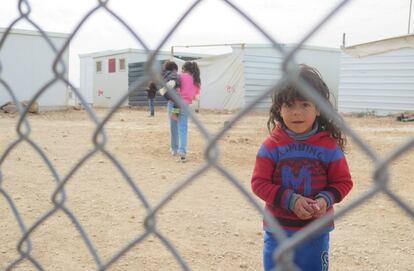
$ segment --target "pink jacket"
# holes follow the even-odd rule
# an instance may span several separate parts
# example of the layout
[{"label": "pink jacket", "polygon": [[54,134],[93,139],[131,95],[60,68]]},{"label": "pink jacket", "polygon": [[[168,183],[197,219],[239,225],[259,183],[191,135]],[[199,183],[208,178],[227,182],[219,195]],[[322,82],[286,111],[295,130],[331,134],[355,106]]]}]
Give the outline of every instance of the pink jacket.
[{"label": "pink jacket", "polygon": [[191,104],[193,100],[196,95],[199,95],[200,92],[200,88],[194,84],[193,77],[188,73],[183,72],[180,76],[180,85],[181,83],[180,90],[180,95],[184,101],[188,104]]}]

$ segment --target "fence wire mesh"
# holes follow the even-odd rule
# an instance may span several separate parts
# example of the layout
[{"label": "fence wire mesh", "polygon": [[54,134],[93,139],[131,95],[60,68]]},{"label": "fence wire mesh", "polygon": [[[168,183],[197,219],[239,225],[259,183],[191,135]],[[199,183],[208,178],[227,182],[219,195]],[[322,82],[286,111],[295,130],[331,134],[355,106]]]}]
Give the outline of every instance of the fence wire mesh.
[{"label": "fence wire mesh", "polygon": [[[31,239],[37,229],[61,211],[68,217],[80,235],[94,262],[97,270],[107,270],[131,249],[151,236],[157,238],[174,257],[183,270],[192,270],[171,241],[157,227],[157,216],[162,208],[169,204],[172,197],[187,187],[208,170],[215,169],[224,177],[223,181],[230,183],[259,212],[264,216],[266,221],[274,231],[275,236],[280,240],[281,246],[275,254],[279,264],[279,270],[297,270],[293,263],[293,249],[334,219],[344,216],[377,194],[383,193],[393,201],[413,220],[414,210],[400,197],[390,190],[389,168],[392,162],[411,151],[414,145],[414,137],[394,150],[392,154],[382,158],[334,111],[322,100],[314,95],[310,86],[298,78],[294,58],[298,51],[309,39],[350,1],[343,0],[315,25],[291,51],[285,51],[279,43],[239,8],[235,1],[223,0],[226,5],[249,23],[269,41],[285,58],[282,65],[283,77],[253,102],[234,115],[228,124],[216,134],[211,134],[195,114],[178,98],[180,105],[188,114],[205,140],[207,146],[204,151],[205,163],[189,175],[185,177],[156,204],[152,206],[143,192],[123,166],[107,148],[108,139],[105,130],[106,125],[125,101],[131,92],[143,86],[151,79],[161,83],[162,81],[154,64],[158,53],[175,31],[182,25],[185,18],[203,1],[199,0],[193,2],[162,40],[155,51],[151,51],[143,39],[116,13],[108,7],[108,1],[99,0],[94,8],[87,12],[61,48],[57,48],[45,31],[31,17],[31,8],[30,1],[20,0],[17,4],[19,15],[7,28],[0,42],[0,52],[12,29],[18,22],[25,21],[32,25],[41,35],[56,55],[52,69],[55,76],[35,93],[27,107],[22,108],[13,90],[1,76],[2,67],[0,62],[0,83],[17,106],[19,114],[16,130],[18,136],[1,155],[0,166],[4,164],[11,151],[24,142],[28,143],[33,150],[40,155],[54,179],[56,186],[51,196],[54,207],[31,224],[27,224],[11,195],[3,186],[4,177],[0,168],[0,192],[12,211],[22,236],[17,243],[18,257],[4,269],[12,270],[18,267],[23,261],[28,261],[36,270],[47,270],[33,254]],[[314,101],[323,113],[331,115],[336,123],[375,163],[373,177],[375,181],[367,191],[338,211],[332,216],[326,216],[312,223],[304,230],[290,238],[285,235],[278,223],[268,214],[264,212],[262,208],[236,177],[219,163],[218,141],[240,120],[272,92],[288,81],[298,85],[303,93]],[[149,57],[144,76],[134,83],[127,94],[122,97],[103,119],[98,118],[94,110],[90,107],[81,94],[65,76],[67,68],[61,57],[85,23],[99,11],[104,11],[125,28],[134,39],[146,50]],[[67,198],[65,188],[71,179],[89,159],[99,153],[107,157],[118,170],[144,207],[146,212],[144,224],[144,232],[138,235],[116,253],[105,259],[100,255],[96,246],[85,230],[76,213],[65,205]],[[31,137],[31,126],[28,117],[29,109],[47,89],[58,81],[70,86],[75,94],[85,107],[86,112],[96,127],[93,136],[93,149],[79,159],[65,176],[61,176],[46,153]]]}]

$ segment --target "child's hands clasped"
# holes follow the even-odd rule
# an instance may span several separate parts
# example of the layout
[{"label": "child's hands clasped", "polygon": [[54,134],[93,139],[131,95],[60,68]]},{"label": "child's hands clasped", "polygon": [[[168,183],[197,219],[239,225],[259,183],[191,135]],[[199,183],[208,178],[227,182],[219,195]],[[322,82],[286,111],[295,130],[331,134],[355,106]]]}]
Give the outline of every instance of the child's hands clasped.
[{"label": "child's hands clasped", "polygon": [[314,201],[317,203],[313,204],[312,205],[312,206],[314,209],[315,210],[313,214],[313,218],[317,218],[321,217],[326,214],[327,205],[326,201],[322,198],[319,198]]},{"label": "child's hands clasped", "polygon": [[315,200],[306,197],[300,196],[299,196],[294,205],[293,211],[300,219],[305,220],[312,218],[318,218],[324,215],[326,212],[327,205],[325,200],[323,198],[319,198]]}]

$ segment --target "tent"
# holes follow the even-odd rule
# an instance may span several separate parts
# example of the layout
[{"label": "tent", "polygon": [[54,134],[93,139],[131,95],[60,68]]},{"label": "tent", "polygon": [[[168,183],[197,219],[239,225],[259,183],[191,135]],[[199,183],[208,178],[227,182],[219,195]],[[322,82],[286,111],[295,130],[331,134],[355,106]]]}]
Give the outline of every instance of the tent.
[{"label": "tent", "polygon": [[[244,85],[243,62],[242,64],[243,57],[242,52],[234,52],[234,53],[212,56],[202,58],[196,61],[199,66],[201,75],[200,74],[202,85],[200,95],[200,108],[211,109],[232,110],[241,108],[244,104]],[[185,62],[179,59],[174,59],[180,66]]]}]

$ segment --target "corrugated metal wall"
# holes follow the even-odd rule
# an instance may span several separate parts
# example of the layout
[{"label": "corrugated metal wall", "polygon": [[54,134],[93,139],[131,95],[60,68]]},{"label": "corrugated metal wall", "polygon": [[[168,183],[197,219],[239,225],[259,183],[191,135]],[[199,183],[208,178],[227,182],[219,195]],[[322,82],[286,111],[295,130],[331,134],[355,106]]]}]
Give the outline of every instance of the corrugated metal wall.
[{"label": "corrugated metal wall", "polygon": [[[245,101],[246,105],[250,104],[253,100],[271,87],[275,85],[282,76],[281,66],[283,59],[279,52],[270,46],[256,45],[247,45],[244,50],[244,60],[243,60],[245,76]],[[314,46],[304,46],[298,52],[295,57],[297,63],[303,63],[314,67],[319,70],[332,93],[333,99],[333,103],[336,105],[337,94],[339,81],[339,74],[340,52],[338,49],[318,47]],[[271,104],[271,98],[269,94],[269,97],[259,103],[255,108],[259,111],[268,111]],[[285,46],[286,51],[292,50],[296,45],[290,44]],[[236,50],[242,50],[238,48],[233,48]]]},{"label": "corrugated metal wall", "polygon": [[[277,51],[270,46],[260,45],[252,45],[248,44],[243,49],[239,47],[233,47],[234,51],[242,50],[244,55],[243,57],[244,77],[245,77],[244,96],[245,106],[247,106],[260,95],[271,87],[275,85],[282,76],[282,73],[280,68],[283,61],[283,59]],[[268,111],[271,104],[271,94],[266,99],[262,100],[254,109],[258,111]]]},{"label": "corrugated metal wall", "polygon": [[[271,87],[282,77],[282,73],[280,69],[283,58],[276,56],[269,56],[252,54],[250,50],[246,50],[243,62],[244,66],[245,78],[245,102],[247,106],[255,99],[260,95]],[[271,98],[269,94],[269,97],[261,101],[256,107],[257,110],[262,111],[268,111],[270,107],[271,103]]]},{"label": "corrugated metal wall", "polygon": [[370,56],[363,58],[355,58],[342,54],[341,59],[339,94],[339,110],[342,112],[373,112],[379,115],[384,115],[407,111],[414,111],[414,49],[400,49],[400,50],[380,55]]},{"label": "corrugated metal wall", "polygon": [[[141,88],[133,91],[129,94],[128,101],[128,105],[133,106],[147,106],[148,104],[147,94],[146,87]],[[145,70],[144,70],[146,62],[139,62],[137,63],[130,63],[128,71],[128,87],[130,88],[133,84],[136,81],[144,75]],[[167,100],[159,94],[158,90],[154,102],[155,106],[164,106],[167,104]],[[162,65],[162,63],[160,62],[157,64]]]}]

